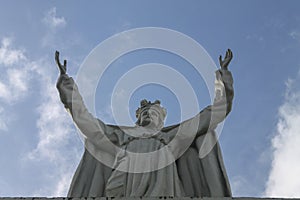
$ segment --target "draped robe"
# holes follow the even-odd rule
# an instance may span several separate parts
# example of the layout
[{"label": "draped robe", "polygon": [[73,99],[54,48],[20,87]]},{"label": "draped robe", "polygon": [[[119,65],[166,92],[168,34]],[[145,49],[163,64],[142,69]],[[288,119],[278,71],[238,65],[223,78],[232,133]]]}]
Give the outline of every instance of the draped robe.
[{"label": "draped robe", "polygon": [[[108,125],[91,115],[86,108],[74,80],[66,74],[60,76],[57,85],[61,100],[66,108],[70,113],[75,123],[85,137],[85,151],[78,167],[73,177],[68,194],[69,197],[92,197],[115,196],[135,197],[148,196],[172,196],[176,197],[180,196],[197,197],[228,197],[232,195],[221,152],[214,129],[228,114],[231,110],[233,95],[233,82],[231,73],[227,70],[221,69],[217,71],[215,100],[212,105],[205,108],[196,116],[179,124],[163,128],[159,133],[151,136],[142,138],[138,137],[133,137],[127,134],[131,132],[138,132],[144,129],[138,126],[132,127],[121,127],[114,125]],[[166,163],[163,168],[158,168],[159,162],[151,159],[144,158],[142,162],[138,159],[130,158],[126,152],[144,153],[156,151],[168,146],[173,141],[176,136],[177,140],[173,144],[174,148],[168,148],[157,155],[160,161]],[[180,154],[176,150],[185,140],[191,142],[184,152]],[[154,168],[147,172],[135,172],[135,167],[146,167],[154,165]],[[124,167],[128,167],[128,171],[124,171]],[[107,159],[105,163],[101,162],[103,159]]]}]

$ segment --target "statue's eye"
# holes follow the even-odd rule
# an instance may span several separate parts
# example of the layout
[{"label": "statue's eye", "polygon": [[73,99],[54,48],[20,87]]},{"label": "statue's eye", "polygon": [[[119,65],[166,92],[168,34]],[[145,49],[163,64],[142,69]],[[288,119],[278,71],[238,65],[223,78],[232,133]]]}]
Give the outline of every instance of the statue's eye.
[{"label": "statue's eye", "polygon": [[158,116],[157,112],[153,111],[152,110],[150,114],[154,116]]}]

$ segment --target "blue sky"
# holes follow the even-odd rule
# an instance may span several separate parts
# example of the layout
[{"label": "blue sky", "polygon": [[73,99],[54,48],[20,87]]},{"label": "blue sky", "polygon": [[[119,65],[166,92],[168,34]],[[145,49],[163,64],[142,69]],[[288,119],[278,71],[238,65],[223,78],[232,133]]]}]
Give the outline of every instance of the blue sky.
[{"label": "blue sky", "polygon": [[[220,140],[226,167],[228,173],[234,196],[255,196],[300,197],[299,165],[300,149],[298,145],[300,140],[300,85],[300,26],[299,1],[252,1],[170,1],[88,1],[25,1],[3,0],[0,7],[0,167],[0,196],[65,196],[72,176],[83,152],[83,145],[70,118],[59,101],[55,85],[58,73],[54,60],[54,51],[59,49],[62,57],[68,60],[68,73],[75,77],[86,56],[101,42],[113,35],[129,29],[145,27],[160,27],[175,30],[192,38],[202,45],[217,65],[219,55],[224,54],[227,48],[232,48],[234,58],[230,66],[234,79],[235,97],[232,111],[225,123]],[[162,63],[180,71],[191,83],[199,100],[199,107],[203,108],[210,103],[207,89],[202,79],[195,76],[191,65],[181,58],[168,52],[148,49],[129,53],[114,61],[99,84],[95,98],[97,116],[107,123],[113,123],[110,106],[111,87],[127,71],[133,67],[147,63]],[[167,124],[173,124],[182,120],[175,95],[166,88],[152,84],[139,88],[133,95],[128,104],[132,118],[139,101],[144,97],[154,100],[159,97],[168,111]]]}]

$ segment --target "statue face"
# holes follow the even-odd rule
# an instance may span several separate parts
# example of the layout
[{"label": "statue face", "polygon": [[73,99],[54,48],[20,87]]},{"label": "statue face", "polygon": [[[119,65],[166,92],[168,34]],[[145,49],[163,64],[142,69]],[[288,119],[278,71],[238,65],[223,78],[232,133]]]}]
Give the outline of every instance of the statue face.
[{"label": "statue face", "polygon": [[157,128],[161,126],[161,124],[163,124],[162,116],[160,114],[157,110],[153,109],[150,108],[142,112],[140,116],[140,125],[146,127],[144,126],[150,127]]}]

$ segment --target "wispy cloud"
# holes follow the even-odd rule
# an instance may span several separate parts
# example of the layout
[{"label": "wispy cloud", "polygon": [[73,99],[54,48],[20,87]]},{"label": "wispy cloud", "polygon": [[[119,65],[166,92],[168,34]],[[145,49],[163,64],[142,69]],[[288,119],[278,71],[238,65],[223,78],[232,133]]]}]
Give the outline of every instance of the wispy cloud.
[{"label": "wispy cloud", "polygon": [[7,125],[7,119],[5,115],[4,110],[1,106],[0,109],[0,132],[2,130],[3,131],[7,131],[8,130]]},{"label": "wispy cloud", "polygon": [[4,38],[3,38],[1,42],[0,53],[0,65],[6,66],[10,66],[16,64],[17,64],[22,61],[26,60],[26,58],[23,51],[19,49],[13,49],[11,48],[12,38],[6,37]]},{"label": "wispy cloud", "polygon": [[23,50],[14,48],[11,47],[12,39],[8,38],[2,38],[2,44],[0,48],[0,64],[3,68],[2,71],[2,75],[7,75],[1,77],[0,84],[0,99],[8,103],[14,103],[17,101],[22,99],[25,95],[28,90],[28,86],[30,78],[30,72],[32,69],[30,66],[29,62],[25,55]]},{"label": "wispy cloud", "polygon": [[13,43],[13,38],[6,37],[1,40],[0,53],[0,88],[0,102],[2,106],[0,108],[0,130],[4,131],[8,131],[9,125],[13,118],[11,113],[10,113],[5,110],[6,106],[14,104],[23,100],[27,95],[29,84],[31,77],[31,70],[29,62],[27,58],[23,49],[17,48],[12,47]]},{"label": "wispy cloud", "polygon": [[300,41],[300,31],[298,30],[294,30],[290,32],[289,35],[292,39],[297,40],[299,43]]},{"label": "wispy cloud", "polygon": [[278,113],[279,113],[279,117],[277,125],[276,135],[272,140],[273,155],[273,159],[271,169],[268,180],[266,186],[265,195],[272,197],[300,197],[300,178],[300,161],[300,154],[300,89],[299,85],[300,79],[300,73],[299,71],[297,78],[288,80],[286,86],[286,92],[285,99],[284,103],[280,107]]},{"label": "wispy cloud", "polygon": [[240,197],[250,193],[253,191],[253,187],[245,177],[241,176],[238,175],[233,177],[230,183],[231,185],[233,195],[237,197]]},{"label": "wispy cloud", "polygon": [[56,28],[63,27],[67,24],[65,18],[63,17],[59,17],[57,16],[56,7],[54,7],[52,8],[46,12],[44,17],[43,20],[44,23],[51,28],[55,29]]},{"label": "wispy cloud", "polygon": [[[35,149],[29,152],[24,160],[25,162],[42,163],[48,166],[45,170],[44,180],[45,182],[40,184],[32,194],[36,196],[66,196],[76,165],[81,153],[82,144],[76,132],[71,119],[68,115],[59,99],[59,96],[55,86],[58,71],[54,70],[54,63],[49,63],[48,59],[46,60],[41,59],[41,60],[31,62],[35,73],[35,81],[39,82],[39,86],[41,103],[37,110],[39,116],[37,120],[38,136],[38,142]],[[48,30],[42,40],[43,46],[52,46],[57,44],[57,39],[56,34],[59,29],[65,27],[67,23],[63,16],[58,16],[55,6],[46,12],[42,22],[47,26]],[[44,66],[42,68],[38,66]]]},{"label": "wispy cloud", "polygon": [[63,108],[60,104],[57,93],[55,90],[55,82],[51,83],[52,82],[45,77],[43,77],[43,89],[41,89],[42,93],[43,102],[38,108],[38,112],[40,116],[37,122],[37,126],[39,129],[39,142],[36,149],[30,155],[31,158],[38,158],[40,157],[49,159],[51,161],[55,161],[59,157],[60,151],[55,148],[63,144],[71,130],[69,117],[68,117],[66,112],[64,112]]},{"label": "wispy cloud", "polygon": [[37,109],[38,115],[36,125],[38,129],[38,142],[35,149],[26,153],[27,157],[23,159],[24,164],[42,163],[48,167],[44,169],[45,175],[40,175],[43,176],[44,183],[37,184],[37,189],[28,195],[49,196],[66,196],[69,185],[74,172],[76,163],[79,159],[82,146],[81,142],[76,134],[72,121],[64,109],[63,105],[60,103],[55,81],[58,71],[55,70],[55,63],[49,63],[48,59],[32,60],[25,56],[24,51],[19,48],[12,48],[12,40],[8,38],[4,38],[0,49],[1,63],[0,62],[2,76],[0,82],[0,101],[4,102],[0,108],[0,131],[9,131],[9,121],[10,117],[7,113],[6,108],[12,104],[18,103],[22,100],[29,94],[29,88],[34,88],[40,92],[40,96],[35,99],[41,102]]},{"label": "wispy cloud", "polygon": [[61,17],[57,16],[57,11],[56,7],[53,7],[46,12],[42,21],[46,27],[47,32],[45,34],[42,39],[42,46],[46,47],[50,47],[54,48],[58,46],[59,43],[65,43],[65,41],[58,41],[58,38],[56,37],[59,30],[63,28],[67,25],[67,22],[64,17],[60,16]]},{"label": "wispy cloud", "polygon": [[[55,81],[49,73],[49,71],[43,70],[48,68],[49,69],[53,67],[52,65],[46,62],[39,61],[37,64],[39,66],[43,64],[44,68],[37,68],[36,67],[41,87],[40,89],[41,93],[42,102],[38,109],[39,117],[37,121],[37,126],[39,130],[39,140],[35,149],[28,153],[28,158],[30,161],[37,162],[41,161],[48,164],[51,167],[47,169],[50,176],[48,176],[47,184],[41,186],[38,191],[36,191],[35,195],[48,196],[66,196],[69,185],[74,172],[74,161],[79,159],[80,153],[80,148],[82,144],[78,145],[79,140],[71,120],[59,99],[58,93],[55,86]],[[77,138],[77,145],[72,145],[72,142],[76,141]]]}]

